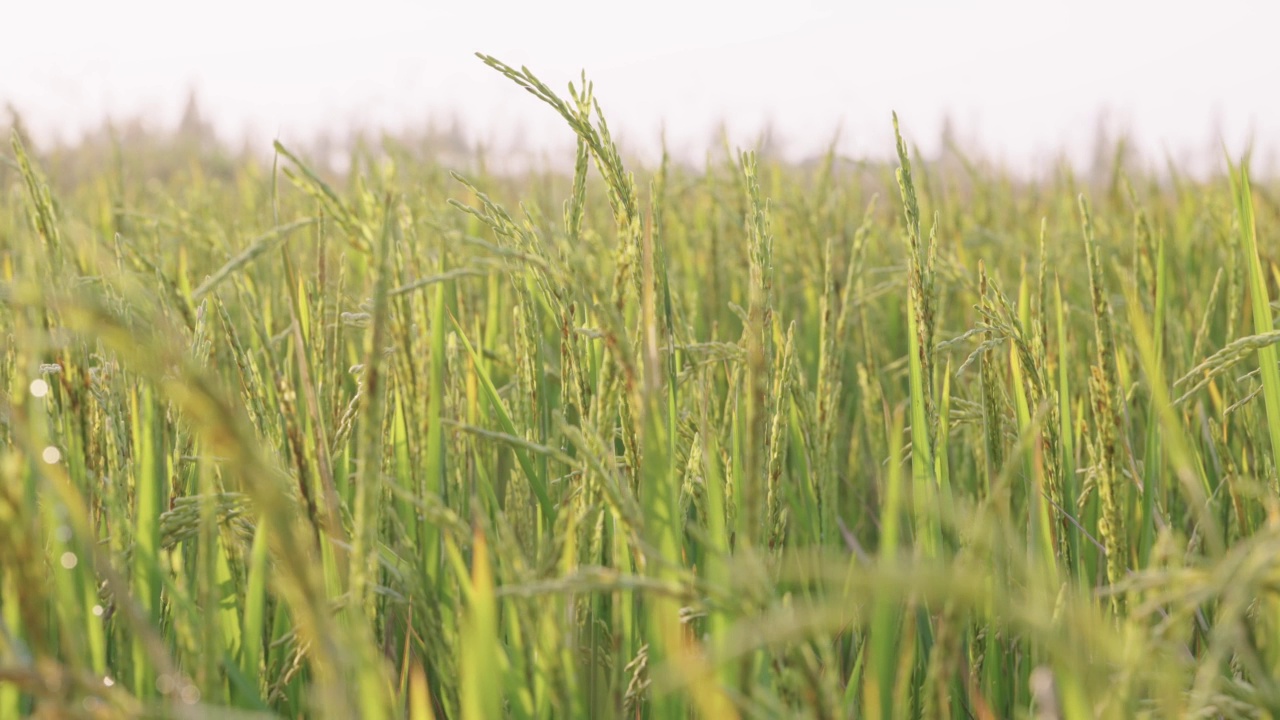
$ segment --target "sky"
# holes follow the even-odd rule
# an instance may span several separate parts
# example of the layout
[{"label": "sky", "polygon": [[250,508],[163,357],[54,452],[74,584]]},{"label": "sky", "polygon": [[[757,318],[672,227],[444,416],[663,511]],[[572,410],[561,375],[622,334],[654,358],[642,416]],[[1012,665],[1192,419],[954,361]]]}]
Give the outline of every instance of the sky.
[{"label": "sky", "polygon": [[0,103],[16,106],[38,141],[71,140],[103,119],[141,116],[158,127],[174,125],[193,88],[223,139],[268,147],[272,138],[299,144],[325,131],[341,134],[353,127],[394,130],[456,119],[468,136],[497,149],[519,146],[537,154],[570,149],[573,135],[552,111],[476,59],[477,50],[529,69],[558,91],[586,70],[615,135],[632,151],[653,156],[663,137],[674,152],[695,158],[718,143],[721,127],[734,145],[750,146],[767,125],[788,156],[799,159],[819,153],[839,133],[839,151],[855,157],[888,157],[893,151],[891,113],[897,111],[908,139],[927,152],[936,150],[944,120],[970,152],[1015,168],[1041,168],[1060,153],[1086,159],[1100,123],[1114,132],[1127,132],[1150,162],[1215,163],[1253,143],[1259,161],[1274,160],[1280,139],[1280,3],[1221,0],[1217,2],[918,0],[868,2],[720,0],[583,1],[454,0],[450,2],[247,0],[201,3],[166,0],[0,0]]}]

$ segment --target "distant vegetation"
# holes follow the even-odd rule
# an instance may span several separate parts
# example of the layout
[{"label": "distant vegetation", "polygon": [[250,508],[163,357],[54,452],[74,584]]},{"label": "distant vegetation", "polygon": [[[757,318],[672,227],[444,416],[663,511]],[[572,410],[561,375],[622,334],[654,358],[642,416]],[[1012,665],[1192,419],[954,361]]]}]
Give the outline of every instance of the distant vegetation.
[{"label": "distant vegetation", "polygon": [[194,108],[173,135],[119,128],[72,151],[29,152],[18,127],[0,171],[0,717],[617,718],[1261,718],[1280,714],[1280,371],[1275,324],[1280,186],[1251,185],[1246,165],[1207,181],[1135,171],[1115,145],[1085,181],[1064,165],[1037,182],[1014,178],[952,149],[925,162],[899,136],[896,166],[823,160],[795,167],[745,152],[694,169],[670,161],[643,171],[623,158],[586,81],[554,92],[527,71],[484,60],[561,116],[579,138],[566,172],[493,173],[472,149],[432,138],[352,144],[349,170],[323,167],[325,150],[277,147],[273,158],[225,151]]}]

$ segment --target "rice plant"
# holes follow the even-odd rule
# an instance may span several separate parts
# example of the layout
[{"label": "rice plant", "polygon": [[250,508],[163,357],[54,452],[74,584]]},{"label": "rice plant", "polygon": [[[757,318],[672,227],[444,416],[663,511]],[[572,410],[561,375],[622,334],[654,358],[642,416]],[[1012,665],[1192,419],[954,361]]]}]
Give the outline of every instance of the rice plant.
[{"label": "rice plant", "polygon": [[557,92],[529,71],[483,55],[480,60],[563,119],[577,143],[567,172],[508,174],[441,166],[391,143],[357,149],[349,173],[333,174],[278,143],[269,165],[247,158],[214,178],[198,166],[146,183],[147,166],[103,167],[94,179],[60,180],[14,132],[0,183],[0,717],[609,718],[1262,718],[1280,714],[1280,602],[1274,558],[1280,550],[1280,379],[1273,314],[1280,190],[1229,161],[1221,178],[1170,180],[1120,162],[1095,186],[1064,172],[1030,183],[979,163],[937,164],[911,150],[910,118],[885,117],[897,132],[896,163],[785,165],[744,149],[690,168],[669,160],[647,169],[626,160],[587,77]]}]

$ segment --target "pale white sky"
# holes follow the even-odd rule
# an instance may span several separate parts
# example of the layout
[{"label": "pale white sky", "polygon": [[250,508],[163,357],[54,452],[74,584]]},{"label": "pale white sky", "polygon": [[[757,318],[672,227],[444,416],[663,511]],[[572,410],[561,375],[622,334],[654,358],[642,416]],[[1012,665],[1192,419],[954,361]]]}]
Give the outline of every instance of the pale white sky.
[{"label": "pale white sky", "polygon": [[227,0],[217,3],[164,0],[0,0],[0,103],[14,103],[39,138],[70,138],[105,115],[146,115],[159,124],[175,123],[190,87],[197,88],[209,113],[226,139],[302,141],[320,131],[361,125],[394,129],[456,114],[474,137],[502,146],[518,139],[540,151],[568,147],[572,136],[552,112],[472,56],[478,50],[531,69],[558,90],[585,68],[616,134],[632,149],[653,149],[663,126],[674,149],[697,155],[710,144],[717,121],[726,122],[732,141],[746,145],[770,121],[794,157],[818,152],[841,125],[843,151],[860,156],[892,153],[890,111],[897,110],[909,137],[927,151],[935,147],[941,120],[949,113],[960,137],[988,156],[1023,166],[1063,149],[1086,152],[1101,109],[1115,128],[1129,128],[1148,156],[1219,157],[1222,140],[1237,153],[1252,134],[1263,157],[1273,157],[1280,137],[1280,2],[1209,1],[868,1],[555,0],[546,2],[365,0],[359,3],[292,0]]}]

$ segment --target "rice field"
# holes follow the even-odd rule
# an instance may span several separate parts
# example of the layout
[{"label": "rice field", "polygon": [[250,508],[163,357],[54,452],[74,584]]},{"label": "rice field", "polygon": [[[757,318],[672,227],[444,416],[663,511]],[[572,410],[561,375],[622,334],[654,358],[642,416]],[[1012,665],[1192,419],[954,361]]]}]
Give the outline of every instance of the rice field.
[{"label": "rice field", "polygon": [[898,124],[897,163],[792,165],[737,151],[692,168],[669,160],[649,169],[624,160],[587,79],[555,91],[527,70],[481,58],[530,97],[527,111],[557,113],[577,137],[571,172],[449,168],[394,146],[358,149],[345,175],[318,170],[305,153],[277,144],[269,164],[246,159],[214,172],[195,161],[148,179],[120,156],[69,182],[54,175],[14,132],[0,174],[0,718],[651,718],[981,718],[1270,718],[1280,715],[1280,333],[1275,326],[1280,186],[1251,182],[1247,162],[1227,157],[1216,179],[1135,169],[1118,158],[1104,178],[1081,179],[1065,166],[1033,183],[969,158],[931,164],[912,149],[909,117]]}]

